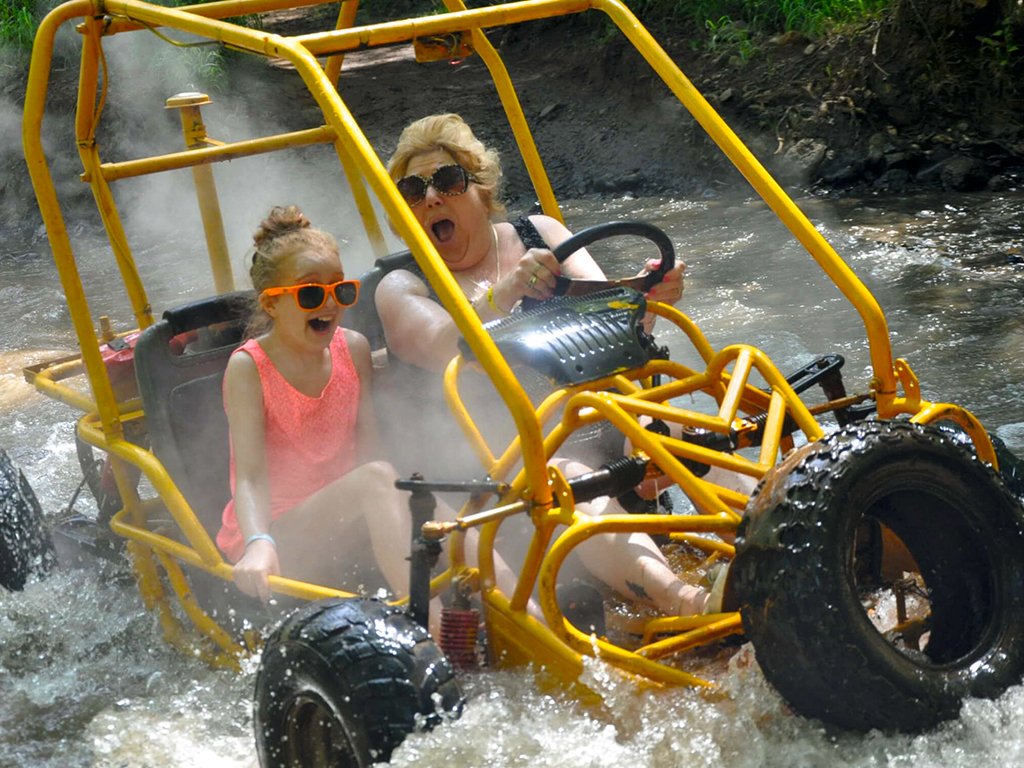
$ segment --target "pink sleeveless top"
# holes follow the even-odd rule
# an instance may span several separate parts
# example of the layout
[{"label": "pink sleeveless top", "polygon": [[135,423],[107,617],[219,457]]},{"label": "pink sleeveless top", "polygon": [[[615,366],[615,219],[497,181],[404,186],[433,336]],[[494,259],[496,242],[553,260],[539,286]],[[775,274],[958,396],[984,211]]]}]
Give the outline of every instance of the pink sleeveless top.
[{"label": "pink sleeveless top", "polygon": [[[330,379],[319,397],[310,397],[298,391],[284,378],[254,338],[247,341],[232,354],[248,353],[256,364],[263,392],[266,464],[270,490],[272,519],[276,519],[314,493],[351,470],[355,462],[355,431],[360,392],[360,381],[349,353],[344,331],[338,328],[330,344],[332,367]],[[216,538],[217,544],[231,562],[236,562],[244,552],[244,543],[232,499],[223,511],[221,528]],[[233,496],[235,491],[235,459],[232,445],[230,464],[230,481]]]}]

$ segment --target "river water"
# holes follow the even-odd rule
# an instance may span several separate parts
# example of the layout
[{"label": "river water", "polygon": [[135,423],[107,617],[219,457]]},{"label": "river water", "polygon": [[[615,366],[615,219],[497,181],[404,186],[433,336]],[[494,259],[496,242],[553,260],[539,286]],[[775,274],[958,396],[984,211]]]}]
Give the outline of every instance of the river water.
[{"label": "river water", "polygon": [[[748,646],[726,662],[715,694],[684,690],[641,693],[593,662],[586,675],[606,692],[613,718],[600,717],[559,696],[540,692],[528,672],[485,672],[464,680],[471,699],[462,720],[408,739],[392,762],[410,766],[689,766],[966,766],[1024,764],[1024,687],[1014,687],[997,701],[968,701],[960,718],[924,736],[829,734],[818,724],[792,715],[760,675]],[[20,593],[0,593],[0,766],[227,767],[255,765],[249,706],[253,673],[216,672],[167,648],[133,587],[97,570],[63,570]],[[920,378],[926,399],[963,403],[1017,452],[1024,452],[1024,321],[1021,310],[1024,291],[1024,259],[1024,193],[959,197],[802,201],[803,208],[877,296],[889,319],[895,355],[908,360]],[[713,200],[625,199],[608,203],[578,202],[566,206],[567,222],[574,228],[611,219],[644,218],[664,227],[689,265],[684,306],[716,347],[738,341],[758,344],[786,371],[824,353],[843,353],[848,390],[862,390],[869,375],[860,320],[838,292],[760,203],[729,203]],[[67,506],[79,482],[71,409],[37,394],[21,380],[20,368],[75,345],[43,232],[6,232],[0,244],[0,442],[26,474],[51,519]],[[193,262],[160,256],[167,242],[141,252],[162,269],[152,298],[158,310],[190,296]],[[110,260],[97,238],[81,258],[100,274]],[[679,336],[664,332],[663,338],[681,359],[690,354]],[[86,493],[75,502],[79,512],[95,512]],[[72,235],[88,243],[94,236],[77,228]]]}]

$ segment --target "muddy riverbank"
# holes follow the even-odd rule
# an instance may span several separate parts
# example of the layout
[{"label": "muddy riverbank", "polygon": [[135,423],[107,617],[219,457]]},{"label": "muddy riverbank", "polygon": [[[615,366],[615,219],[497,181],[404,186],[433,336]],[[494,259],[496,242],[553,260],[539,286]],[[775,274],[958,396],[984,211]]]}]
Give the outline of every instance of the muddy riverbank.
[{"label": "muddy riverbank", "polygon": [[[756,38],[739,25],[717,31],[698,54],[688,36],[658,33],[659,42],[758,157],[788,188],[819,193],[900,193],[923,189],[999,191],[1024,184],[1024,89],[1013,76],[1014,66],[998,67],[992,49],[971,36],[973,17],[963,19],[963,35],[936,38],[941,20],[912,15],[900,4],[886,19],[814,41],[797,34]],[[491,30],[490,37],[505,57],[559,197],[584,197],[594,194],[712,196],[748,191],[737,173],[632,48],[618,37],[602,42],[594,25],[573,19]],[[528,203],[531,193],[487,72],[479,57],[417,65],[409,49],[385,49],[349,55],[339,88],[371,141],[386,158],[400,129],[409,121],[434,111],[455,111],[464,114],[487,142],[499,146],[506,161],[506,195]],[[222,100],[256,85],[273,84],[274,99],[263,102],[269,117],[291,129],[317,123],[319,114],[295,73],[274,63],[226,55],[212,94]],[[24,222],[37,217],[17,134],[25,77],[10,76],[1,87],[3,155],[0,159],[0,209]],[[74,106],[74,59],[69,55],[69,66],[55,74],[48,105],[54,122],[65,119]],[[265,17],[265,29],[276,32],[307,31],[324,23],[323,13],[305,12]],[[75,148],[66,143],[51,146],[53,164],[78,163]],[[63,190],[71,201],[90,202],[84,185]],[[115,99],[107,106],[107,119],[115,121],[127,113]],[[120,147],[106,145],[103,155],[118,159]]]}]

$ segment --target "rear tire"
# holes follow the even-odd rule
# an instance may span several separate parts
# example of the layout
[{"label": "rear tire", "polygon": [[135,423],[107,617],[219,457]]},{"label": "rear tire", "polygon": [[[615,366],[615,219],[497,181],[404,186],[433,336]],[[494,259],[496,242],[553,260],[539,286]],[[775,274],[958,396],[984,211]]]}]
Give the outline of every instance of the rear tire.
[{"label": "rear tire", "polygon": [[451,666],[425,630],[411,620],[403,610],[374,600],[332,599],[310,603],[288,618],[270,637],[263,652],[255,688],[255,722],[257,750],[263,768],[350,766],[361,768],[389,760],[393,750],[413,731],[431,729],[446,716],[457,717],[465,703]]},{"label": "rear tire", "polygon": [[96,452],[92,446],[76,435],[76,452],[85,483],[96,501],[98,512],[97,519],[104,522],[108,521],[122,506],[120,495],[112,479],[109,460],[97,458]]},{"label": "rear tire", "polygon": [[[993,471],[935,430],[907,423],[864,422],[841,430],[796,451],[770,473],[754,497],[739,532],[730,585],[764,674],[798,712],[850,730],[921,731],[958,715],[964,697],[996,698],[1024,675],[1024,512]],[[898,613],[902,593],[903,606],[917,605],[916,621],[906,611],[888,628],[882,618],[895,599]],[[888,569],[907,576],[900,582],[878,577]],[[875,600],[871,615],[862,601]]]}]

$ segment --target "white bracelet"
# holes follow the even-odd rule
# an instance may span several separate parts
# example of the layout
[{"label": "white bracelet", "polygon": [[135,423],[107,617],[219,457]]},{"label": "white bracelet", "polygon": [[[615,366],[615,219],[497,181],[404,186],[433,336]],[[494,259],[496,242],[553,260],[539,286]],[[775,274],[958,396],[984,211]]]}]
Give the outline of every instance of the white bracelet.
[{"label": "white bracelet", "polygon": [[245,541],[245,549],[247,549],[253,542],[261,540],[269,542],[276,549],[277,545],[275,539],[268,533],[257,533],[248,537]]}]

